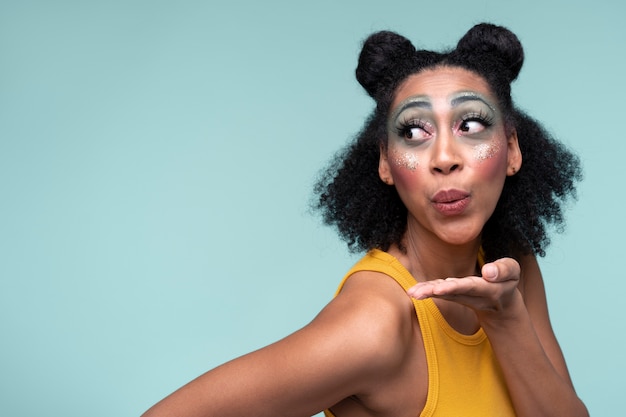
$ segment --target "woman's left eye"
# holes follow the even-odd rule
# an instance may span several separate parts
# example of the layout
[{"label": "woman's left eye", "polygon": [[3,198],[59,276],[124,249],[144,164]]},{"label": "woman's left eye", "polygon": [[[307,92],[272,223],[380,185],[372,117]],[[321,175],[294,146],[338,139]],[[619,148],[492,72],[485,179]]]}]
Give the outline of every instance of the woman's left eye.
[{"label": "woman's left eye", "polygon": [[485,117],[481,114],[475,115],[468,115],[460,121],[457,129],[461,134],[470,135],[479,133],[483,131],[489,127],[493,125],[492,119]]},{"label": "woman's left eye", "polygon": [[473,118],[471,119],[467,119],[462,121],[459,126],[458,130],[464,133],[471,134],[478,133],[484,130],[488,126],[482,120]]}]

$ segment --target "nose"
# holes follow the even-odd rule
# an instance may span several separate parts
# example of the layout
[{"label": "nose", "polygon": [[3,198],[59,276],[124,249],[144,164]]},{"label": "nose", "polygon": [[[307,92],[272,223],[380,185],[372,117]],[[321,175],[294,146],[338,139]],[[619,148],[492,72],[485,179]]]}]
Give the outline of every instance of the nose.
[{"label": "nose", "polygon": [[450,133],[445,133],[439,135],[433,143],[431,159],[431,170],[436,173],[445,174],[449,174],[454,171],[462,169],[462,159],[459,155],[455,136]]}]

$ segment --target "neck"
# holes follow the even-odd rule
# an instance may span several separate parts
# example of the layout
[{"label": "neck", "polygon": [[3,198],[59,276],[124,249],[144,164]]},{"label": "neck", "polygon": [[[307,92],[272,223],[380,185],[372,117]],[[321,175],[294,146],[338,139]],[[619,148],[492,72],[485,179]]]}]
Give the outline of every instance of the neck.
[{"label": "neck", "polygon": [[406,233],[403,241],[406,252],[393,247],[391,251],[418,281],[422,281],[454,277],[458,278],[478,274],[477,259],[480,243],[480,237],[466,243],[458,245],[449,244],[426,233],[419,234],[409,228]]}]

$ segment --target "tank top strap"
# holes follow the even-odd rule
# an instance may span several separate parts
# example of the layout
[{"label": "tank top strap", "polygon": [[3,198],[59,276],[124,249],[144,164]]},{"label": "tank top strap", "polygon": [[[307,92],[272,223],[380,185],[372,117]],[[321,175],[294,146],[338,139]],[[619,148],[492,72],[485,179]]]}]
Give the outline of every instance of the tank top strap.
[{"label": "tank top strap", "polygon": [[342,280],[335,294],[335,296],[341,291],[346,281],[354,274],[361,271],[371,271],[383,273],[394,279],[405,290],[406,290],[418,283],[407,269],[392,255],[378,249],[374,249],[369,251],[366,255],[351,268]]}]

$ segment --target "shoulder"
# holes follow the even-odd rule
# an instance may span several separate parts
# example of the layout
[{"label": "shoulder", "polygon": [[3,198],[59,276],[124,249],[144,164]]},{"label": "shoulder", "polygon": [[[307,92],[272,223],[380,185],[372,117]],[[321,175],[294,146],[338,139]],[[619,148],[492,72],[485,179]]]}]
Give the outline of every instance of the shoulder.
[{"label": "shoulder", "polygon": [[412,301],[400,285],[387,275],[377,272],[361,271],[353,274],[345,283],[340,293],[325,307],[311,324],[310,326],[323,328],[331,342],[333,337],[348,350],[352,357],[370,365],[387,368],[400,366],[410,347],[416,320]]}]

